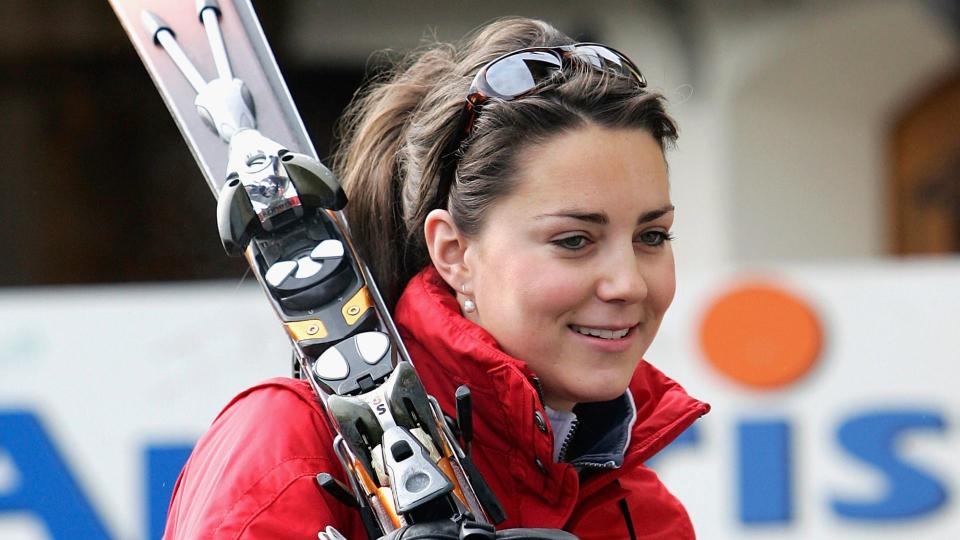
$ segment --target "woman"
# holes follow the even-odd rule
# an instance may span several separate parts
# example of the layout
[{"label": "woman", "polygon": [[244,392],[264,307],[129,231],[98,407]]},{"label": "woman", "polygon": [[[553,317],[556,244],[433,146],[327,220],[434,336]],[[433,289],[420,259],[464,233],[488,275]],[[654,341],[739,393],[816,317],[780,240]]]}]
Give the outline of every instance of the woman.
[{"label": "woman", "polygon": [[[485,27],[460,49],[442,45],[422,52],[386,81],[374,86],[352,106],[337,170],[351,198],[347,210],[354,237],[395,315],[395,321],[427,389],[450,412],[456,387],[465,383],[472,389],[475,421],[474,460],[504,506],[509,520],[500,526],[568,529],[581,538],[694,538],[686,511],[643,463],[709,410],[642,359],[675,293],[674,264],[670,245],[673,214],[663,149],[675,141],[677,128],[630,60],[602,45],[579,45],[541,21],[508,18]],[[312,479],[318,471],[340,471],[321,412],[306,383],[277,378],[246,391],[229,404],[197,446],[177,483],[168,518],[166,538],[307,538],[331,524],[349,538],[365,537],[356,512],[320,492]]]}]

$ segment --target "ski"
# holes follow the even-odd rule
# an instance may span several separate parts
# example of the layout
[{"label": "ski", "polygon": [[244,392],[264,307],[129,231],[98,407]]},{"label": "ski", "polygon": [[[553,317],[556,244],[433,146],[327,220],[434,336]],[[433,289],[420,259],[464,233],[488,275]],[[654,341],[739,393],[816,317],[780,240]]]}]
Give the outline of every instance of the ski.
[{"label": "ski", "polygon": [[[308,380],[337,434],[333,447],[350,483],[345,487],[324,471],[318,471],[318,485],[345,504],[358,507],[370,538],[379,538],[405,526],[444,521],[466,528],[498,523],[505,519],[502,509],[469,458],[470,422],[469,390],[458,390],[459,437],[455,436],[437,402],[425,392],[368,269],[353,247],[342,211],[348,200],[334,175],[318,159],[249,0],[226,1],[109,0],[156,85],[216,198],[219,235],[228,255],[244,255],[290,339],[293,350],[295,376]],[[399,481],[415,476],[418,482]]]}]

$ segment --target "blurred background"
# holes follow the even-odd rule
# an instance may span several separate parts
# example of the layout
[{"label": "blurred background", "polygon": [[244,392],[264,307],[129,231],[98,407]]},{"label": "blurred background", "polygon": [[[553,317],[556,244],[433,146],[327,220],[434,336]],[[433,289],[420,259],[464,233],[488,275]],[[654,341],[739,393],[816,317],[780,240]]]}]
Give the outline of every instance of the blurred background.
[{"label": "blurred background", "polygon": [[[654,88],[665,94],[682,129],[678,147],[668,155],[677,221],[678,296],[648,359],[715,408],[652,464],[686,505],[701,538],[879,538],[954,539],[960,537],[958,438],[960,346],[960,2],[945,0],[724,0],[546,2],[493,0],[486,2],[276,0],[253,2],[319,155],[329,157],[336,147],[335,123],[354,92],[389,59],[430,39],[454,40],[499,15],[543,17],[578,40],[606,42],[632,56]],[[0,539],[159,538],[169,493],[189,448],[232,395],[261,379],[289,373],[289,353],[283,333],[242,260],[226,258],[217,237],[213,197],[163,102],[108,4],[83,0],[0,1],[0,145],[6,152],[0,211],[0,377]]]}]

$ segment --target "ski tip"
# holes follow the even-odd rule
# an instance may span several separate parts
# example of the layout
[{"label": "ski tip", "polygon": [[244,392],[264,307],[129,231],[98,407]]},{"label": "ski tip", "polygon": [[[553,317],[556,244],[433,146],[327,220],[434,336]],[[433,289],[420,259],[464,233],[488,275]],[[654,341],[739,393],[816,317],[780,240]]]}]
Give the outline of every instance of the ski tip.
[{"label": "ski tip", "polygon": [[145,9],[141,14],[141,20],[144,27],[147,32],[156,45],[160,44],[157,38],[158,33],[164,30],[169,31],[175,38],[175,33],[165,21],[155,14]]},{"label": "ski tip", "polygon": [[200,19],[201,23],[203,22],[203,13],[205,9],[213,9],[218,17],[222,16],[222,14],[218,0],[196,0],[196,11]]}]

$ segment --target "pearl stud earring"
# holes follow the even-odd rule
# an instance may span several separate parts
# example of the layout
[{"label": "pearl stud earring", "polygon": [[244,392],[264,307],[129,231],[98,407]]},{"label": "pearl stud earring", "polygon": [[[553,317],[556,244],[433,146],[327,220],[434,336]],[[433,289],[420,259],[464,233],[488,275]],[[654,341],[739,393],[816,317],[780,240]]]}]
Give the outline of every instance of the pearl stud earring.
[{"label": "pearl stud earring", "polygon": [[[471,313],[476,311],[476,304],[472,299],[468,298],[464,300],[463,307],[463,311],[466,313]],[[460,292],[465,295],[467,294],[467,287],[465,283],[460,284]]]}]

